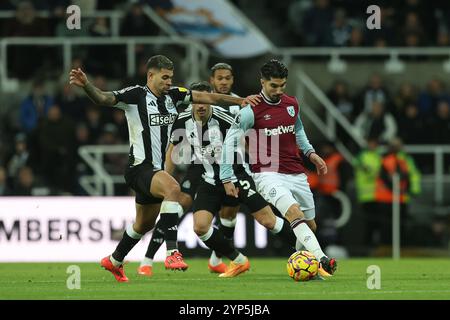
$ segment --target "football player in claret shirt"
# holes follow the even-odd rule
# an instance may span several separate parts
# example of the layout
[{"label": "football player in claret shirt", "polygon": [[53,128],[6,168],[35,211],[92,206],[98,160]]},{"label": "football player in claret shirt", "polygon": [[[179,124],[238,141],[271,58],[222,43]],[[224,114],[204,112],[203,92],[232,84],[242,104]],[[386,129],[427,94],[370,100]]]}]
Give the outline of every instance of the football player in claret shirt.
[{"label": "football player in claret shirt", "polygon": [[83,89],[92,101],[99,105],[114,107],[124,110],[127,119],[130,138],[129,164],[125,172],[125,181],[136,193],[136,218],[134,223],[128,226],[114,252],[101,260],[101,266],[112,273],[118,282],[128,282],[123,267],[124,258],[139,241],[143,235],[154,227],[156,219],[159,213],[165,233],[165,239],[167,247],[167,255],[164,266],[169,269],[184,270],[188,267],[177,247],[177,232],[178,216],[183,209],[179,203],[181,193],[179,184],[171,175],[164,170],[165,156],[172,126],[178,116],[177,108],[181,108],[192,102],[229,106],[238,104],[243,105],[247,102],[254,104],[260,99],[254,96],[244,99],[221,94],[193,91],[178,87],[172,87],[172,81],[174,73],[174,66],[171,60],[161,55],[157,55],[150,58],[147,63],[147,82],[145,86],[138,85],[111,92],[104,92],[92,85],[83,71],[79,68],[70,70],[70,83]]},{"label": "football player in claret shirt", "polygon": [[299,115],[299,105],[297,99],[284,93],[287,84],[288,70],[282,62],[274,59],[264,64],[261,69],[261,102],[254,106],[247,106],[240,111],[235,120],[225,139],[222,154],[220,177],[228,195],[235,195],[239,192],[232,182],[237,181],[232,168],[234,148],[242,142],[242,136],[246,133],[250,158],[251,169],[258,192],[269,202],[289,221],[298,241],[320,261],[320,275],[329,276],[335,272],[337,264],[335,259],[327,257],[321,248],[314,233],[316,227],[315,220],[315,209],[313,195],[310,189],[299,149],[315,166],[319,175],[327,174],[327,168],[323,159],[316,154],[305,133],[303,125]]}]

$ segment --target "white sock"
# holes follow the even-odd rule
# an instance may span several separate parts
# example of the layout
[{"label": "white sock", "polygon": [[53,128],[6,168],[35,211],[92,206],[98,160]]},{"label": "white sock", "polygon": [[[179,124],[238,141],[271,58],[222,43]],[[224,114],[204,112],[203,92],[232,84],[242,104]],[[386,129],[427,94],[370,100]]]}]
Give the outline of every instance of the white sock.
[{"label": "white sock", "polygon": [[238,253],[240,254],[233,260],[234,263],[241,264],[245,263],[247,260],[247,259],[242,253]]},{"label": "white sock", "polygon": [[237,218],[231,219],[233,220],[222,218],[220,218],[220,222],[223,226],[231,228],[235,227],[237,220]]},{"label": "white sock", "polygon": [[222,263],[223,263],[222,259],[218,257],[217,256],[215,252],[216,251],[212,251],[212,253],[209,261],[212,266],[216,266]]},{"label": "white sock", "polygon": [[114,259],[112,255],[109,258],[111,262],[115,267],[120,267],[118,266],[122,265],[123,261],[118,261],[115,259]]},{"label": "white sock", "polygon": [[167,250],[166,252],[166,256],[171,256],[174,252],[178,252],[178,249],[175,249],[171,250]]},{"label": "white sock", "polygon": [[282,229],[284,222],[284,220],[277,216],[276,215],[276,220],[274,228],[271,230],[269,231],[274,234],[278,234]]},{"label": "white sock", "polygon": [[306,248],[306,250],[314,254],[314,255],[319,261],[322,257],[326,256],[322,250],[315,235],[306,223],[300,219],[296,219],[291,222],[291,226],[295,235],[300,243]]},{"label": "white sock", "polygon": [[140,266],[152,266],[153,264],[153,259],[151,259],[146,257],[141,261]]}]

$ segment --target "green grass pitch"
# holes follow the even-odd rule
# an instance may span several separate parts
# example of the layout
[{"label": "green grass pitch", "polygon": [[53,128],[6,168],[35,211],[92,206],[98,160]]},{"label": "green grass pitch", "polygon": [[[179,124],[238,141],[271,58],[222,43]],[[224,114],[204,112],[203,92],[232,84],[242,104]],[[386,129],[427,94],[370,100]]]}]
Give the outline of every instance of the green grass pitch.
[{"label": "green grass pitch", "polygon": [[[162,263],[155,263],[153,277],[145,278],[136,274],[137,263],[129,263],[125,267],[130,283],[117,283],[110,273],[101,269],[99,265],[94,263],[0,263],[0,300],[19,299],[134,299],[151,299],[170,300],[174,299],[209,300],[247,299],[252,300],[281,300],[330,299],[337,300],[368,299],[372,300],[381,299],[385,300],[398,299],[450,299],[450,259],[439,259],[429,258],[411,259],[407,258],[396,261],[389,259],[349,259],[339,261],[338,270],[335,276],[323,281],[296,282],[289,278],[286,272],[286,259],[274,258],[269,259],[251,258],[251,271],[237,277],[225,279],[207,271],[207,259],[186,259],[190,266],[186,272],[165,271]],[[81,289],[67,289],[67,280],[70,275],[66,272],[69,265],[79,265],[81,272]],[[381,271],[381,289],[367,289],[368,275],[367,268],[371,265],[378,265]]]}]

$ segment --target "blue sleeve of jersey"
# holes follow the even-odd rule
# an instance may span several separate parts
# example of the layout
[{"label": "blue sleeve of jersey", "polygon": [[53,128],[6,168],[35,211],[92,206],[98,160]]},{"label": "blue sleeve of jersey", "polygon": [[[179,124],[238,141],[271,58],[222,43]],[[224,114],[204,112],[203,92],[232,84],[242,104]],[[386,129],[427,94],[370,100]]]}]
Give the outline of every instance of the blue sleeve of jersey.
[{"label": "blue sleeve of jersey", "polygon": [[225,137],[222,149],[220,168],[220,178],[224,183],[235,180],[233,169],[232,167],[234,158],[234,154],[236,150],[240,143],[242,137],[247,130],[254,126],[254,114],[250,106],[248,106],[242,109],[241,109],[227,133]]},{"label": "blue sleeve of jersey", "polygon": [[313,147],[310,143],[304,130],[304,127],[299,114],[298,116],[295,124],[295,128],[296,140],[297,144],[305,155],[305,156],[309,157],[309,155],[315,151]]}]

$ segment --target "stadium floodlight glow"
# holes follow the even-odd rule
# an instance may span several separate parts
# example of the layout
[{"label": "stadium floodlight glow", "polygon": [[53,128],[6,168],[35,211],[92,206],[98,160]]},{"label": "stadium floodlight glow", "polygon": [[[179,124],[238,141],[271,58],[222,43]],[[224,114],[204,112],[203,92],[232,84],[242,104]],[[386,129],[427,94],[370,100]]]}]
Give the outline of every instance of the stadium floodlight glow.
[{"label": "stadium floodlight glow", "polygon": [[404,72],[405,66],[405,65],[402,61],[398,59],[398,54],[396,53],[392,53],[389,60],[385,62],[385,68],[386,72],[391,73],[400,73]]},{"label": "stadium floodlight glow", "polygon": [[347,69],[347,65],[344,61],[340,59],[338,54],[335,52],[331,54],[331,58],[328,64],[327,65],[328,71],[331,73],[342,73],[346,71]]},{"label": "stadium floodlight glow", "polygon": [[444,61],[443,66],[444,71],[448,73],[450,73],[450,56],[449,59]]}]

